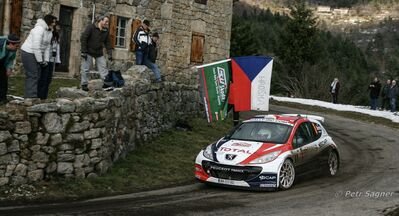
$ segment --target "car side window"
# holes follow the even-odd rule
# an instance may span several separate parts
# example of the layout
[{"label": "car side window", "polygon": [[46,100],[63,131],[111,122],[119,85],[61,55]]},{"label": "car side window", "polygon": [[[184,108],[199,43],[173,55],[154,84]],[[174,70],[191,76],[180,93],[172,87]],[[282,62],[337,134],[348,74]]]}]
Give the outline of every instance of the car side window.
[{"label": "car side window", "polygon": [[312,142],[312,138],[307,125],[306,123],[302,123],[297,129],[294,136],[293,142],[293,146],[294,148],[298,148],[311,142]]},{"label": "car side window", "polygon": [[312,122],[312,123],[309,122],[311,133],[313,137],[313,141],[318,139],[320,138],[322,134],[322,130],[321,126],[317,123]]}]

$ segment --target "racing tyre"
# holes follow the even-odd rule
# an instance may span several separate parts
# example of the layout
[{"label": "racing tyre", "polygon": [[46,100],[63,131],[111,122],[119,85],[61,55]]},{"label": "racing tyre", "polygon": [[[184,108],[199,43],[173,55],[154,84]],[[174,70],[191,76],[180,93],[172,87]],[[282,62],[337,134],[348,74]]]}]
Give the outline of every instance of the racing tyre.
[{"label": "racing tyre", "polygon": [[293,184],[295,179],[295,169],[293,164],[292,161],[287,159],[288,160],[285,160],[280,169],[279,174],[279,188],[282,190],[286,190],[290,188]]},{"label": "racing tyre", "polygon": [[339,165],[339,160],[337,152],[333,150],[332,149],[329,153],[327,163],[327,169],[326,171],[327,175],[332,176],[336,176],[338,171]]}]

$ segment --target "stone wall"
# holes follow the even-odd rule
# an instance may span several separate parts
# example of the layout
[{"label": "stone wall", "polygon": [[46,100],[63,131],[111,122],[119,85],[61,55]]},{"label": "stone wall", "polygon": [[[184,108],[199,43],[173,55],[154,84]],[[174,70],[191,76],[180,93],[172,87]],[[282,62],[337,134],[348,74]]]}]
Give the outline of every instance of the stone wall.
[{"label": "stone wall", "polygon": [[61,98],[44,102],[37,101],[30,99],[12,101],[0,110],[0,186],[9,184],[15,185],[39,181],[56,177],[77,178],[95,177],[107,171],[113,162],[126,155],[129,151],[134,150],[138,143],[143,143],[158,135],[163,131],[172,128],[177,120],[200,115],[198,85],[191,85],[177,84],[173,82],[151,83],[150,71],[144,66],[132,66],[124,75],[126,86],[107,93],[101,90],[102,80],[93,80],[89,82],[90,93],[74,88],[61,88],[57,93]]}]

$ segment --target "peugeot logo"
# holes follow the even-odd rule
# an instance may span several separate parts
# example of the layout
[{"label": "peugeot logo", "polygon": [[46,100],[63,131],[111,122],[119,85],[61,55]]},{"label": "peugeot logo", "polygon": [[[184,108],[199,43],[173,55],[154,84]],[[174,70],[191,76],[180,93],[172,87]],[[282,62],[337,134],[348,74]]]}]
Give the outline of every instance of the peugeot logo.
[{"label": "peugeot logo", "polygon": [[227,160],[234,160],[235,159],[237,155],[230,154],[226,154],[225,157]]}]

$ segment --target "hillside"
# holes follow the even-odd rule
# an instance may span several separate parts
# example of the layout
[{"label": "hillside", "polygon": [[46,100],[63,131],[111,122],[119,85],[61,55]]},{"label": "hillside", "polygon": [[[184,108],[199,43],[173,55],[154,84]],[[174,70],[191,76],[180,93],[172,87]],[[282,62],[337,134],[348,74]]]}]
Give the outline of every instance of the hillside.
[{"label": "hillside", "polygon": [[[369,2],[365,3],[359,4],[360,0],[345,1],[349,7],[337,7],[337,1],[321,0],[309,0],[309,6],[314,12],[319,19],[319,28],[330,31],[334,33],[343,33],[353,38],[354,42],[363,48],[365,48],[375,34],[379,33],[383,34],[387,31],[393,31],[395,32],[399,30],[399,1],[389,4],[383,2],[391,2],[389,1],[377,1],[363,0],[360,2]],[[236,14],[243,14],[244,12],[248,14],[259,12],[261,10],[268,10],[268,9],[274,13],[288,14],[289,10],[287,1],[267,0],[240,0],[235,3],[234,12]],[[389,23],[389,28],[384,26]]]},{"label": "hillside", "polygon": [[[399,0],[347,0],[343,1],[321,0],[308,0],[308,7],[311,8],[318,20],[318,28],[336,34],[342,35],[352,41],[366,53],[375,66],[373,70],[385,73],[387,67],[392,67],[386,64],[396,64],[398,60],[395,56],[399,48],[398,44],[399,36]],[[289,1],[267,0],[240,0],[235,2],[234,11],[235,15],[252,14],[258,14],[263,10],[269,10],[273,13],[284,14],[289,14]]]}]

